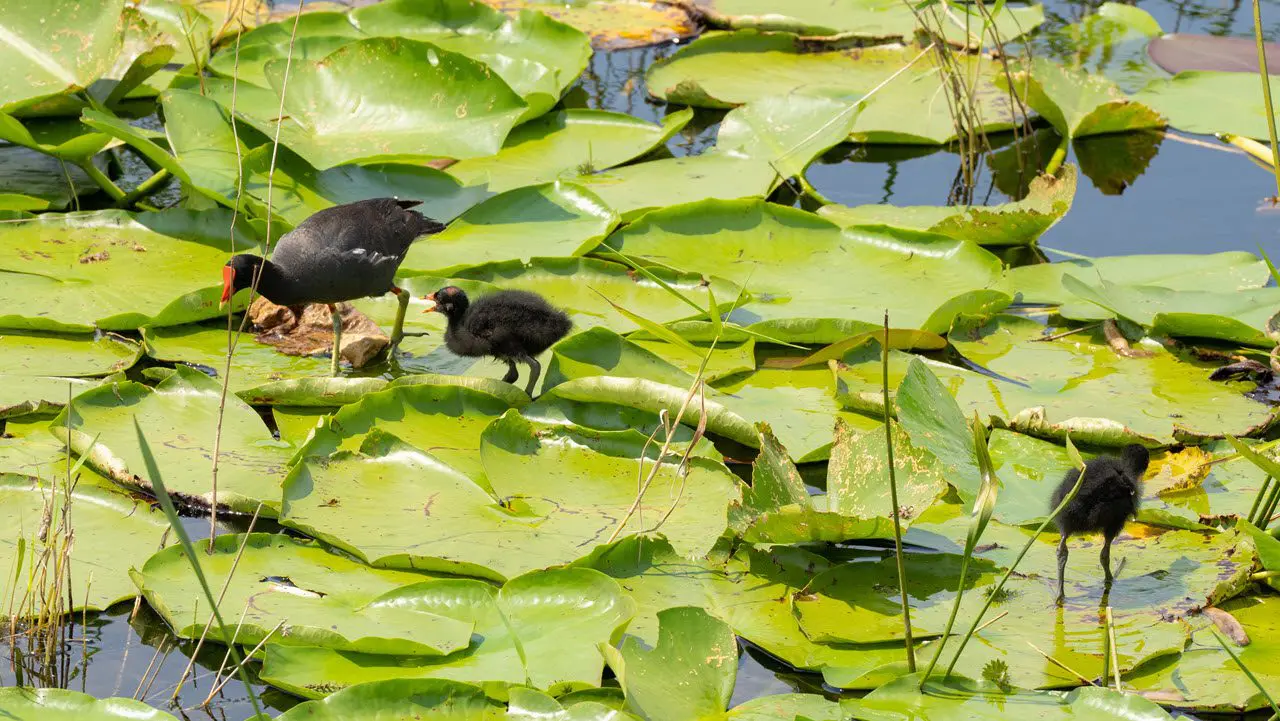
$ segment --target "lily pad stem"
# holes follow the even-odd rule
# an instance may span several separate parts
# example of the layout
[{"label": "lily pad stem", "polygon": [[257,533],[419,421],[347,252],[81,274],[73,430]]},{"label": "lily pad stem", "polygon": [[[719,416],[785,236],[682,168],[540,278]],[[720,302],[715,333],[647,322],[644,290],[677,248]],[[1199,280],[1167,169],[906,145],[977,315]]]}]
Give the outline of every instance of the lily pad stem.
[{"label": "lily pad stem", "polygon": [[1056,175],[1066,159],[1070,138],[1069,136],[1064,136],[1051,157],[1044,171],[1045,175]]},{"label": "lily pad stem", "polygon": [[91,159],[90,159],[79,165],[90,178],[97,184],[111,197],[113,201],[119,202],[125,198],[125,193],[104,173],[94,165]]},{"label": "lily pad stem", "polygon": [[117,201],[115,205],[120,208],[126,208],[134,205],[139,201],[153,194],[159,190],[168,182],[171,177],[170,171],[162,168],[154,173],[122,198]]},{"label": "lily pad stem", "polygon": [[891,409],[888,387],[889,329],[889,317],[887,309],[884,315],[884,332],[882,350],[882,386],[884,406],[884,423],[886,438],[887,461],[893,518],[896,562],[904,627],[904,642],[909,673],[916,673],[915,656],[902,543],[902,533],[893,452]]},{"label": "lily pad stem", "polygon": [[1280,201],[1280,145],[1277,140],[1277,133],[1263,33],[1260,6],[1260,0],[1253,0],[1253,12],[1254,30],[1264,102],[1271,146],[1273,175],[1275,179],[1277,188],[1277,201]]}]

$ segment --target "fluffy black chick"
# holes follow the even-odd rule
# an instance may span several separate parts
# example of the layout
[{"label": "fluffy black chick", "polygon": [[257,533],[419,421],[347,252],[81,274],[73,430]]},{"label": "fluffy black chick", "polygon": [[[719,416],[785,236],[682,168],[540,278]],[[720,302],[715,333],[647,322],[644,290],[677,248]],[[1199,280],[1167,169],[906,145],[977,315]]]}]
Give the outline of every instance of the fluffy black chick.
[{"label": "fluffy black chick", "polygon": [[513,384],[518,377],[517,362],[530,366],[530,376],[525,389],[531,397],[541,370],[536,357],[566,335],[573,328],[569,317],[537,294],[518,290],[504,290],[489,294],[471,302],[464,291],[450,285],[425,297],[434,304],[424,312],[439,312],[446,316],[448,322],[445,338],[446,348],[459,355],[470,357],[493,357],[508,363],[508,372],[502,381]]},{"label": "fluffy black chick", "polygon": [[[1149,452],[1142,445],[1130,444],[1123,449],[1121,457],[1099,457],[1086,462],[1083,482],[1077,494],[1055,519],[1061,535],[1057,553],[1058,565],[1058,604],[1064,601],[1064,576],[1068,555],[1067,541],[1070,536],[1083,533],[1100,532],[1105,536],[1100,558],[1105,576],[1105,583],[1109,587],[1113,579],[1110,567],[1110,549],[1113,539],[1120,533],[1127,519],[1136,513],[1141,495],[1141,478],[1149,464]],[[1073,468],[1067,472],[1051,497],[1050,510],[1057,508],[1075,486],[1081,475],[1080,470]]]}]

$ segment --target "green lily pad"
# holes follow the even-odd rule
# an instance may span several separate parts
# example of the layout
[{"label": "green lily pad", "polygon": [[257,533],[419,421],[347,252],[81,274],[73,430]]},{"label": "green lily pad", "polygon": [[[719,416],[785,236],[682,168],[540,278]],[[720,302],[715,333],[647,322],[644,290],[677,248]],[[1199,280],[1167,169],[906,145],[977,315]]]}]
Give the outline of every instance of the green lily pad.
[{"label": "green lily pad", "polygon": [[1150,12],[1137,7],[1116,2],[1105,2],[1078,22],[1041,35],[1049,47],[1071,47],[1070,59],[1074,66],[1113,81],[1126,93],[1136,93],[1152,80],[1166,75],[1150,61],[1146,51],[1149,41],[1165,33]]},{"label": "green lily pad", "polygon": [[12,721],[176,721],[176,717],[136,700],[127,698],[114,698],[97,699],[87,694],[65,689],[47,688],[8,687],[0,689],[0,713]]},{"label": "green lily pad", "polygon": [[846,138],[856,115],[850,101],[825,97],[794,94],[784,97],[762,97],[729,112],[720,124],[715,147],[696,156],[665,158],[579,176],[575,181],[598,195],[630,222],[648,210],[706,199],[763,198],[790,177],[800,175],[817,156]]},{"label": "green lily pad", "polygon": [[931,681],[921,690],[919,677],[912,676],[899,679],[876,690],[861,700],[848,702],[844,707],[857,721],[886,721],[910,714],[929,719],[967,719],[971,721],[996,721],[1016,712],[1018,719],[1049,721],[1083,718],[1100,721],[1171,721],[1172,717],[1155,703],[1136,695],[1119,692],[1105,687],[1085,687],[1065,693],[1016,691],[1004,691],[991,684],[977,684],[971,681],[958,679],[948,686]]},{"label": "green lily pad", "polygon": [[24,416],[38,416],[49,417],[57,414],[65,405],[69,398],[90,388],[94,383],[82,379],[0,374],[0,420],[16,418]]},{"label": "green lily pad", "polygon": [[[921,27],[917,14],[935,19],[931,25],[946,41],[964,47],[976,47],[987,44],[993,31],[1005,42],[1010,42],[1045,22],[1042,6],[999,6],[998,12],[978,13],[964,7],[948,8],[948,12],[930,16],[928,11],[881,0],[864,0],[832,6],[818,0],[797,0],[782,8],[765,0],[711,0],[704,5],[712,23],[736,29],[752,29],[790,32],[805,36],[831,36],[910,41]],[[993,26],[983,33],[987,23]]]},{"label": "green lily pad", "polygon": [[[1032,319],[997,315],[991,319],[959,317],[949,336],[954,347],[969,360],[994,372],[997,377],[939,363],[929,366],[952,392],[967,416],[977,412],[986,421],[1034,436],[1057,439],[1070,435],[1075,442],[1106,446],[1119,446],[1135,442],[1152,446],[1216,438],[1223,434],[1248,435],[1268,427],[1273,422],[1274,410],[1242,394],[1252,384],[1208,381],[1208,365],[1181,351],[1171,351],[1149,339],[1134,346],[1150,356],[1126,358],[1114,353],[1098,328],[1053,341],[1040,341],[1045,327]],[[837,372],[837,396],[849,409],[878,414],[883,407],[879,355],[863,351],[846,356],[847,367]],[[890,361],[890,387],[897,387],[909,357],[893,352]]]},{"label": "green lily pad", "polygon": [[[810,213],[757,200],[705,201],[658,210],[609,237],[606,245],[633,258],[686,271],[712,272],[746,282],[753,299],[737,308],[729,319],[791,342],[833,343],[880,324],[885,307],[893,308],[893,326],[942,332],[956,314],[968,308],[1007,304],[1007,296],[985,290],[999,279],[1000,263],[993,255],[970,243],[943,236],[890,228],[841,228]],[[850,282],[850,268],[859,269],[857,282]],[[814,321],[831,321],[815,328]]]},{"label": "green lily pad", "polygon": [[561,701],[533,689],[515,687],[511,689],[506,721],[639,721],[635,716],[608,705],[591,700],[572,700],[571,696],[562,700],[566,704],[561,706]]},{"label": "green lily pad", "polygon": [[106,147],[112,139],[108,134],[93,131],[77,118],[34,118],[21,121],[0,112],[0,140],[37,151],[77,165],[83,164]]},{"label": "green lily pad", "polygon": [[[277,106],[240,111],[250,123],[271,138],[279,125],[280,141],[320,170],[355,161],[403,156],[430,157],[481,157],[498,153],[503,139],[525,111],[525,103],[481,62],[419,41],[389,38],[373,38],[345,44],[320,61],[293,62],[284,101],[289,120],[271,121]],[[265,66],[269,79],[278,93],[283,85],[285,60],[277,59]],[[402,109],[392,118],[380,108],[390,105]],[[352,105],[344,99],[357,91],[363,102]]]},{"label": "green lily pad", "polygon": [[624,114],[584,109],[570,109],[547,114],[516,127],[506,138],[501,151],[491,157],[462,160],[450,166],[446,171],[467,185],[483,185],[493,193],[556,180],[567,175],[587,174],[614,167],[646,154],[662,145],[685,126],[693,116],[692,111],[679,111],[666,115],[658,126]]},{"label": "green lily pad", "polygon": [[139,357],[141,349],[138,345],[119,336],[106,335],[101,337],[60,335],[45,333],[22,333],[0,332],[0,366],[5,369],[6,374],[20,376],[49,376],[80,377],[103,376],[132,367]]},{"label": "green lily pad", "polygon": [[5,42],[0,47],[0,63],[9,70],[0,82],[0,111],[9,112],[40,99],[71,91],[85,89],[110,69],[121,47],[124,28],[124,0],[57,0],[50,2],[20,1],[6,8]]},{"label": "green lily pad", "polygon": [[737,675],[738,653],[737,640],[728,625],[697,607],[669,608],[658,613],[659,637],[656,647],[648,650],[636,637],[626,639],[620,648],[608,650],[609,664],[626,694],[627,709],[648,720],[692,721],[721,717],[731,698]]},{"label": "green lily pad", "polygon": [[1035,58],[1028,69],[1012,74],[1008,83],[1001,78],[1002,84],[1012,87],[1028,106],[1055,128],[1062,137],[1069,139],[1163,127],[1166,122],[1156,111],[1130,98],[1106,78],[1079,68],[1069,68],[1043,58]]},{"label": "green lily pad", "polygon": [[1062,286],[1063,275],[1072,275],[1083,281],[1092,283],[1101,278],[1116,284],[1157,286],[1180,291],[1229,291],[1259,288],[1267,284],[1270,276],[1265,263],[1251,253],[1234,251],[1199,255],[1187,254],[1161,254],[1118,256],[1084,260],[1071,260],[1022,266],[1008,270],[999,288],[1024,303],[1061,304],[1075,299],[1075,295]]},{"label": "green lily pad", "polygon": [[1206,338],[1259,347],[1272,347],[1276,342],[1265,333],[1268,322],[1280,306],[1280,288],[1270,287],[1225,292],[1173,290],[1156,286],[1125,286],[1102,280],[1096,285],[1082,281],[1070,274],[1063,277],[1063,286],[1077,295],[1079,300],[1065,304],[1058,312],[1064,317],[1075,320],[1100,320],[1110,318],[1123,318],[1147,327],[1155,334],[1177,337]]},{"label": "green lily pad", "polygon": [[[7,309],[0,319],[0,327],[48,331],[129,330],[145,325],[165,327],[219,316],[217,272],[226,258],[231,215],[218,211],[200,212],[169,210],[133,215],[118,211],[46,215],[30,221],[0,224],[0,307]],[[238,251],[253,247],[247,235],[238,228],[235,237]]]},{"label": "green lily pad", "polygon": [[481,687],[453,681],[429,679],[383,681],[357,685],[322,699],[302,703],[277,717],[277,721],[375,721],[381,718],[429,718],[440,721],[505,721],[505,705],[488,697]]},{"label": "green lily pad", "polygon": [[[1185,71],[1171,78],[1155,80],[1134,96],[1135,100],[1148,106],[1168,118],[1169,125],[1184,132],[1199,134],[1228,133],[1264,141],[1269,137],[1265,108],[1256,73],[1215,72],[1211,71]],[[1269,76],[1273,95],[1280,92],[1280,78]]]},{"label": "green lily pad", "polygon": [[[71,527],[78,541],[69,548],[69,586],[64,588],[64,612],[100,610],[138,595],[128,577],[129,566],[140,563],[161,547],[169,527],[164,515],[141,500],[89,483],[77,484],[68,497],[64,486],[26,476],[4,473],[0,475],[0,503],[9,532],[0,541],[0,562],[10,571],[0,578],[0,593],[14,600],[13,615],[23,618],[41,614],[39,574],[53,573],[52,558],[46,572],[40,569],[37,558],[47,551],[57,557],[66,539],[55,531],[63,508],[69,509]],[[54,521],[45,540],[39,539],[47,507],[51,507]],[[26,602],[28,583],[35,586]],[[62,466],[62,481],[67,468]]]},{"label": "green lily pad", "polygon": [[429,581],[383,594],[375,604],[422,617],[434,615],[476,628],[470,645],[444,657],[378,655],[295,645],[268,644],[263,679],[294,694],[315,698],[353,685],[395,679],[444,679],[484,684],[488,687],[529,685],[555,693],[600,685],[604,661],[599,647],[610,644],[634,613],[634,604],[612,579],[588,568],[540,570],[508,580],[500,590],[473,578]]},{"label": "green lily pad", "polygon": [[533,257],[580,256],[594,249],[618,222],[618,216],[594,195],[573,184],[556,182],[539,186],[518,188],[490,198],[466,211],[442,232],[431,236],[430,241],[411,246],[399,270],[402,274],[427,273],[441,276],[490,262],[527,261]]},{"label": "green lily pad", "polygon": [[323,421],[299,453],[302,458],[325,457],[339,450],[357,451],[372,429],[391,434],[411,445],[426,451],[455,470],[462,472],[482,487],[489,490],[480,456],[481,437],[488,424],[511,408],[523,406],[529,401],[522,392],[510,385],[487,379],[457,379],[442,375],[427,382],[393,386],[365,396],[357,402],[343,406],[337,413]]},{"label": "green lily pad", "polygon": [[[859,48],[811,52],[799,36],[783,33],[761,33],[750,30],[704,36],[650,67],[645,77],[650,93],[669,102],[716,108],[732,107],[771,96],[788,96],[799,90],[808,95],[823,95],[855,103],[921,53],[919,48]],[[948,103],[938,98],[947,92],[933,56],[926,55],[907,71],[871,96],[857,115],[849,136],[855,142],[938,145],[951,141],[956,133]],[[975,98],[983,123],[982,130],[989,133],[1014,127],[1017,120],[1007,94],[992,83],[997,67],[989,61],[965,55],[955,57],[966,75],[978,82]]]},{"label": "green lily pad", "polygon": [[[253,332],[237,333],[230,380],[230,390],[251,396],[254,389],[271,382],[306,377],[327,377],[330,372],[330,360],[326,358],[287,355],[279,352],[274,347],[256,342]],[[206,369],[219,379],[225,371],[228,333],[225,323],[216,326],[210,323],[156,328],[147,327],[142,329],[143,344],[149,357],[163,362],[184,363]]]},{"label": "green lily pad", "polygon": [[[269,637],[274,645],[317,646],[341,650],[439,657],[467,647],[471,639],[472,623],[394,602],[396,589],[424,581],[421,574],[370,568],[308,542],[286,536],[256,533],[248,536],[225,534],[218,536],[210,553],[208,539],[195,542],[196,555],[212,588],[221,588],[219,605],[224,618],[239,618],[232,632],[237,643],[252,646]],[[180,638],[201,638],[211,612],[181,547],[174,545],[152,557],[131,575],[144,596]],[[233,639],[220,637],[216,624],[209,637],[225,643]]]},{"label": "green lily pad", "polygon": [[[623,518],[636,496],[635,478],[641,444],[608,438],[597,441],[586,432],[567,427],[536,427],[511,411],[486,429],[481,441],[481,458],[493,493],[435,458],[382,433],[369,434],[360,453],[338,452],[323,463],[303,459],[286,480],[284,523],[327,541],[376,565],[430,569],[502,579],[536,568],[569,562],[608,540],[608,534]],[[695,457],[686,478],[678,479],[673,466],[663,465],[635,515],[629,517],[624,528],[630,534],[649,528],[670,509],[661,531],[685,555],[705,554],[725,527],[724,512],[737,490],[736,480],[721,464]],[[432,516],[433,508],[449,510],[434,523],[424,525],[420,519]],[[325,511],[328,500],[335,499],[345,512],[339,516]],[[669,500],[678,486],[685,489],[676,501]]]},{"label": "green lily pad", "polygon": [[581,0],[570,5],[554,0],[482,0],[487,4],[510,13],[524,9],[537,11],[588,34],[594,48],[602,50],[615,50],[639,47],[682,40],[697,35],[700,30],[689,10],[680,6],[646,0]]},{"label": "green lily pad", "polygon": [[[88,390],[73,399],[68,433],[65,409],[49,430],[66,441],[77,455],[86,455],[90,466],[123,486],[152,492],[151,480],[143,476],[145,467],[133,423],[138,422],[155,456],[157,466],[165,475],[165,486],[173,496],[188,505],[207,508],[215,496],[210,485],[215,423],[219,416],[220,384],[197,371],[179,365],[175,372],[154,388],[130,381],[111,383]],[[274,440],[256,412],[237,398],[228,396],[223,414],[216,503],[235,512],[254,513],[260,506],[262,515],[273,518],[280,504],[280,485],[290,454],[289,445]]]},{"label": "green lily pad", "polygon": [[843,227],[884,225],[939,234],[960,240],[968,240],[983,246],[1031,246],[1070,210],[1076,189],[1076,172],[1074,166],[1066,165],[1059,177],[1043,176],[1032,180],[1029,194],[1023,200],[992,206],[916,206],[868,205],[849,207],[834,204],[821,207],[817,213]]}]

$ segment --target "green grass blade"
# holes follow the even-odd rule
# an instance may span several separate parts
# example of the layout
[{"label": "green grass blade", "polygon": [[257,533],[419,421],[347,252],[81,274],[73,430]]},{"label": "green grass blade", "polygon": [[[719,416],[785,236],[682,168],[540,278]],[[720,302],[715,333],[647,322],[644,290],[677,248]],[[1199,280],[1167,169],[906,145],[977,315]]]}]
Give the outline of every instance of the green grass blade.
[{"label": "green grass blade", "polygon": [[598,290],[592,288],[593,291],[608,303],[620,314],[654,336],[697,354],[701,354],[700,350],[690,342],[669,328],[662,324],[644,317],[614,302]]},{"label": "green grass blade", "polygon": [[1253,672],[1247,667],[1216,630],[1211,628],[1210,630],[1219,644],[1267,701],[1276,716],[1280,718],[1280,708],[1272,697],[1259,681]]}]

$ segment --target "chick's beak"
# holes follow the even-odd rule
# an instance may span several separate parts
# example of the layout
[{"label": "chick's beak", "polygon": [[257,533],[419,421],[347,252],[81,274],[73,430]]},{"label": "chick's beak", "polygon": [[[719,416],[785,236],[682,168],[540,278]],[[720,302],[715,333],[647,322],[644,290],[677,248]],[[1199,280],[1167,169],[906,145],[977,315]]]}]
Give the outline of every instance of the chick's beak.
[{"label": "chick's beak", "polygon": [[228,303],[234,294],[233,285],[235,274],[235,270],[229,266],[224,266],[222,271],[223,281],[223,288],[220,303],[220,307]]},{"label": "chick's beak", "polygon": [[437,311],[439,307],[434,293],[423,296],[423,300],[427,301],[427,307],[421,312],[426,313]]}]

